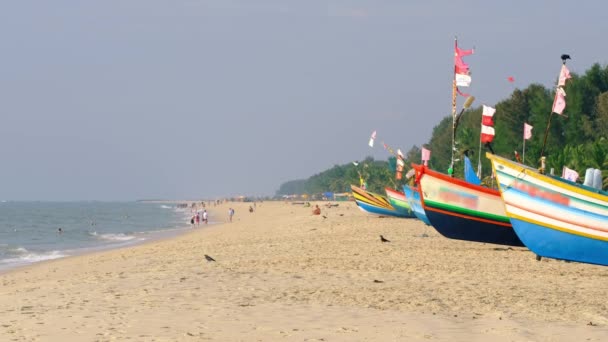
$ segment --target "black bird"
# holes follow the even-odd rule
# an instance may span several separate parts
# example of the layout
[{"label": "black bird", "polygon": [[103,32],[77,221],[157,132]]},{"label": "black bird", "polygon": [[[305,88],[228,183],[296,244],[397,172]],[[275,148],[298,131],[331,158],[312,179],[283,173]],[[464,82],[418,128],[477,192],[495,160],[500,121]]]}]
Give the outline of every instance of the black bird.
[{"label": "black bird", "polygon": [[564,63],[567,59],[571,59],[569,55],[567,54],[562,54],[561,57],[561,58]]},{"label": "black bird", "polygon": [[375,279],[374,280],[373,282],[376,283],[384,283],[384,281]]},{"label": "black bird", "polygon": [[204,256],[207,261],[210,262],[214,262],[217,261],[210,256],[205,254]]},{"label": "black bird", "polygon": [[383,237],[383,235],[380,235],[380,238],[381,242],[389,242],[391,241]]}]

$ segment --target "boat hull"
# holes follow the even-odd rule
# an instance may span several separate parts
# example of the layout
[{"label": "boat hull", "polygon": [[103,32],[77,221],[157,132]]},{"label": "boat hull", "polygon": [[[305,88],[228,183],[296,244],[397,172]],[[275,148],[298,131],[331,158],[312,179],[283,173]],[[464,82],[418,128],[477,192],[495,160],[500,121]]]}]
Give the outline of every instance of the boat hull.
[{"label": "boat hull", "polygon": [[497,156],[486,154],[490,160],[499,184],[506,211],[517,234],[526,246],[539,256],[608,266],[608,194],[570,182],[538,173],[536,170]]},{"label": "boat hull", "polygon": [[416,218],[424,222],[425,224],[430,226],[431,224],[427,217],[425,212],[420,201],[420,197],[419,192],[417,188],[411,187],[408,185],[404,185],[404,193],[413,212]]},{"label": "boat hull", "polygon": [[385,188],[386,194],[387,194],[387,198],[395,210],[403,214],[405,217],[414,218],[415,216],[408,202],[404,193],[396,191],[390,188]]},{"label": "boat hull", "polygon": [[430,170],[424,166],[415,165],[422,205],[431,225],[442,235],[448,238],[462,240],[513,246],[523,246],[522,242],[515,232],[505,212],[503,203],[499,191],[476,185]]},{"label": "boat hull", "polygon": [[394,209],[390,209],[376,206],[372,204],[356,200],[356,203],[360,210],[366,213],[372,214],[380,216],[388,216],[404,218],[408,216]]}]

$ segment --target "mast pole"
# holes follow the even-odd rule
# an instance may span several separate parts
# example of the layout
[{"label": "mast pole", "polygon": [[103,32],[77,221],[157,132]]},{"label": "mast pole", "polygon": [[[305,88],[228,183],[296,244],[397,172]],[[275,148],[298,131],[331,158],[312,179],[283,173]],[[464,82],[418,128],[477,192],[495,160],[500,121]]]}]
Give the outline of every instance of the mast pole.
[{"label": "mast pole", "polygon": [[[451,157],[451,161],[450,166],[448,170],[448,174],[453,177],[454,159],[455,142],[456,118],[456,110],[457,112],[456,105],[457,94],[456,77],[456,64],[454,64],[454,68],[452,86],[452,116],[453,120],[452,127],[452,136]],[[455,43],[454,54],[457,50],[457,37],[455,37]]]}]

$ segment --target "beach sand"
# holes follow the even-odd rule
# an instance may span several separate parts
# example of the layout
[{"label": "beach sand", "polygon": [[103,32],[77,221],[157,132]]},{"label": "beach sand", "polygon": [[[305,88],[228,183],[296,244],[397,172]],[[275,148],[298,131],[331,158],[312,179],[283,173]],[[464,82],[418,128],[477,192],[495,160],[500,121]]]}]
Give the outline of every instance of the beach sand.
[{"label": "beach sand", "polygon": [[[49,261],[0,274],[0,341],[105,341],[109,340],[156,341],[429,341],[599,341],[608,339],[608,268],[604,267],[546,259],[537,262],[533,253],[523,248],[449,240],[417,220],[373,217],[360,212],[352,202],[340,202],[337,208],[322,207],[322,216],[312,216],[310,208],[283,202],[262,202],[254,213],[247,212],[250,203],[227,203],[210,209],[210,221],[227,221],[228,206],[236,209],[234,222],[202,226],[178,237],[127,248]],[[217,262],[206,262],[204,254],[212,256]],[[381,233],[390,243],[379,242]]]}]

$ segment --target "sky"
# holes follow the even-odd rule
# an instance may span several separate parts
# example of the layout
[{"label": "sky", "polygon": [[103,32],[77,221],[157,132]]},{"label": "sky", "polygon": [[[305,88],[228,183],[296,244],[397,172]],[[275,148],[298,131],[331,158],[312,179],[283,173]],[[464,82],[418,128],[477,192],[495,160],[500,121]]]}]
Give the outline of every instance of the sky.
[{"label": "sky", "polygon": [[472,86],[462,90],[476,96],[474,106],[491,105],[509,97],[512,90],[534,83],[553,86],[561,64],[560,55],[567,52],[573,59],[567,63],[573,73],[583,73],[595,63],[607,64],[608,1],[426,1],[376,0],[347,1],[229,0],[168,0],[40,1],[22,0],[0,2],[0,200],[98,200],[183,199],[273,195],[283,182],[310,177],[329,168],[365,158],[386,159],[389,155],[378,145],[372,149],[367,144],[372,131],[377,130],[377,141],[405,151],[428,142],[434,126],[450,114],[454,37],[462,48],[475,48],[475,54],[464,58],[471,68]]}]

